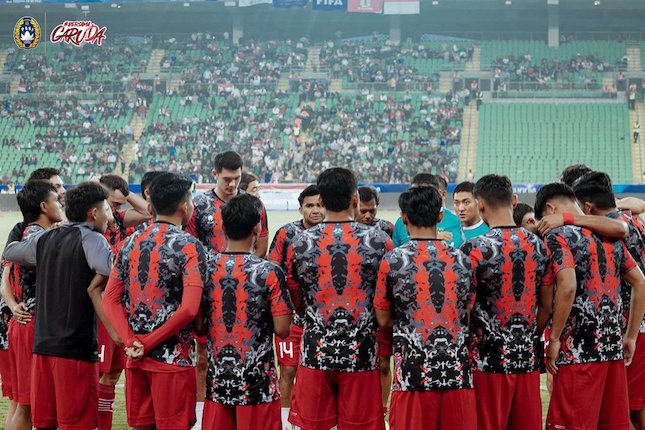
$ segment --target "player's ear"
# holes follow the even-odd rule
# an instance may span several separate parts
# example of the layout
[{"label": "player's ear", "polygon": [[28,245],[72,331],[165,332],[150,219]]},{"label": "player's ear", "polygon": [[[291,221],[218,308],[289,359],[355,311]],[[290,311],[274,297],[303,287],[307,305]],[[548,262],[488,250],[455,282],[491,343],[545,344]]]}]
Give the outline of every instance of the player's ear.
[{"label": "player's ear", "polygon": [[217,173],[216,169],[213,169],[212,171],[212,175],[215,180],[217,180],[218,175],[218,171]]},{"label": "player's ear", "polygon": [[518,198],[517,194],[513,194],[512,201],[512,207],[515,209],[517,205],[518,199]]},{"label": "player's ear", "polygon": [[355,209],[355,210],[359,207],[359,203],[360,201],[358,192],[357,190],[353,197],[351,202],[351,206],[350,207]]},{"label": "player's ear", "polygon": [[253,230],[253,235],[258,238],[262,230],[262,225],[260,221],[259,223],[257,223]]},{"label": "player's ear", "polygon": [[437,220],[437,224],[442,221],[442,220],[444,216],[444,212],[442,209],[439,214]]},{"label": "player's ear", "polygon": [[403,224],[407,226],[409,221],[407,215],[403,213],[401,213],[401,217]]},{"label": "player's ear", "polygon": [[546,206],[543,214],[541,215],[543,216],[550,215],[556,213],[557,205],[555,204],[551,201],[552,202],[547,202],[545,206]]},{"label": "player's ear", "polygon": [[593,213],[594,207],[594,205],[590,202],[584,202],[583,206],[582,208],[584,213],[588,215],[589,214]]}]

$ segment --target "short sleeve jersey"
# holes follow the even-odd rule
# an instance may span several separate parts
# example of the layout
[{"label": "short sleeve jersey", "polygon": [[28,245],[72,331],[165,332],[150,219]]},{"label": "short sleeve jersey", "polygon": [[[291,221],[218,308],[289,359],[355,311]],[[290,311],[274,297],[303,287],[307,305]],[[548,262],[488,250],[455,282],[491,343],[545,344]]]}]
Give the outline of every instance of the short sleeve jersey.
[{"label": "short sleeve jersey", "polygon": [[284,273],[278,266],[247,253],[224,253],[214,256],[211,263],[211,281],[207,298],[211,312],[207,320],[210,348],[207,384],[207,400],[228,405],[253,405],[279,400],[279,395],[273,349],[273,316],[290,315],[292,311],[289,300]]},{"label": "short sleeve jersey", "polygon": [[618,360],[623,359],[622,323],[621,275],[637,266],[621,240],[612,242],[594,234],[588,230],[573,226],[564,226],[555,229],[546,236],[546,242],[553,264],[554,275],[565,269],[574,269],[577,281],[576,296],[568,319],[563,329],[561,337],[561,349],[556,363],[560,365]]},{"label": "short sleeve jersey", "polygon": [[468,350],[468,305],[473,299],[473,274],[470,261],[462,252],[438,240],[413,240],[386,254],[380,265],[374,305],[376,309],[391,311],[393,318],[394,391],[422,391],[472,388],[472,373]]},{"label": "short sleeve jersey", "polygon": [[[177,310],[181,304],[184,288],[191,287],[203,288],[209,281],[208,276],[205,250],[200,242],[172,224],[157,222],[141,232],[137,232],[126,240],[116,259],[112,276],[124,282],[124,303],[129,324],[134,334],[147,334],[163,325]],[[150,351],[147,356],[162,363],[183,367],[195,366],[195,346],[192,322],[191,323]]]},{"label": "short sleeve jersey", "polygon": [[[16,301],[24,303],[28,312],[34,312],[36,304],[36,269],[32,267],[21,266],[17,264],[12,264],[11,269],[13,273],[10,283],[13,289],[13,293]],[[37,224],[29,224],[23,233],[23,240],[27,240],[45,229]]]},{"label": "short sleeve jersey", "polygon": [[[621,211],[617,210],[606,215],[611,218],[623,221],[627,223],[629,232],[625,244],[630,254],[634,259],[641,270],[645,274],[645,226],[638,216],[635,216],[628,211]],[[621,289],[621,295],[623,306],[623,330],[626,330],[630,312],[631,294],[632,289],[630,285],[623,281]],[[641,322],[639,332],[645,334],[645,317]]]},{"label": "short sleeve jersey", "polygon": [[379,264],[384,254],[393,248],[391,240],[383,231],[352,221],[340,222],[324,222],[297,235],[288,247],[287,256],[288,285],[290,289],[301,289],[306,303],[305,320],[300,364],[313,369],[351,372],[377,370],[376,322],[373,303]]},{"label": "short sleeve jersey", "polygon": [[380,219],[376,218],[376,220],[375,218],[370,226],[375,227],[385,232],[388,236],[392,237],[394,232],[394,224],[393,224],[389,221],[382,219]]},{"label": "short sleeve jersey", "polygon": [[536,348],[539,341],[537,330],[537,311],[539,292],[542,286],[554,284],[548,253],[543,243],[537,236],[522,228],[513,226],[493,228],[490,232],[467,241],[461,249],[470,258],[475,275],[476,297],[471,317],[470,347],[474,362],[480,371],[499,373],[527,373],[538,369],[539,359]]},{"label": "short sleeve jersey", "polygon": [[306,230],[303,220],[297,220],[281,227],[276,233],[271,244],[267,259],[276,263],[284,269],[286,269],[286,259],[288,246],[296,235]]},{"label": "short sleeve jersey", "polygon": [[[194,198],[194,203],[195,209],[186,229],[186,231],[198,239],[206,248],[214,253],[219,253],[225,251],[227,241],[223,226],[221,210],[225,202],[217,196],[214,188],[204,193],[197,194]],[[262,229],[259,237],[268,237],[268,230],[267,217],[265,208],[263,207],[261,213],[261,221]],[[239,189],[238,193],[242,194],[245,192]]]}]

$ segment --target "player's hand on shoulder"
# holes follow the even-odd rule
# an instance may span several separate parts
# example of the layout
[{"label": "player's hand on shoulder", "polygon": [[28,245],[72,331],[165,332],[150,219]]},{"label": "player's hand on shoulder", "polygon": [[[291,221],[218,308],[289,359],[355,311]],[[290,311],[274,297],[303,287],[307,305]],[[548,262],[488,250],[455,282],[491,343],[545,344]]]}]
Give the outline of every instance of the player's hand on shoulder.
[{"label": "player's hand on shoulder", "polygon": [[538,223],[537,228],[540,235],[544,236],[556,228],[563,226],[564,224],[563,216],[559,214],[555,214],[549,215],[543,217]]}]

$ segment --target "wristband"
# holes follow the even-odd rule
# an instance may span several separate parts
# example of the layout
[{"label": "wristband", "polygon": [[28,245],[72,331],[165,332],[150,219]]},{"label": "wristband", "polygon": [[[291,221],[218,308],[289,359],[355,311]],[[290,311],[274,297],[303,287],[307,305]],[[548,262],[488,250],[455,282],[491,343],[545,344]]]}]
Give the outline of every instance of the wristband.
[{"label": "wristband", "polygon": [[562,216],[564,225],[573,225],[574,223],[574,215],[571,213],[563,213]]}]

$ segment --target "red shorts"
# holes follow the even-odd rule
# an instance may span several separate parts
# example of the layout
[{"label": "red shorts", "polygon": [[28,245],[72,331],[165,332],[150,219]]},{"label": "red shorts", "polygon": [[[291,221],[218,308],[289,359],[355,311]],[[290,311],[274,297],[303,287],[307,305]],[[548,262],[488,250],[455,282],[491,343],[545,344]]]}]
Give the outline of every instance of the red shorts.
[{"label": "red shorts", "polygon": [[290,330],[289,336],[285,339],[275,336],[275,344],[278,364],[281,366],[296,367],[298,366],[300,357],[300,345],[303,332],[303,327],[292,324]]},{"label": "red shorts", "polygon": [[31,378],[31,373],[34,339],[35,318],[31,318],[33,319],[25,325],[19,323],[12,319],[10,325],[9,335],[11,367],[12,374],[11,378],[12,384],[13,400],[19,404],[29,406],[30,404]]},{"label": "red shorts", "polygon": [[454,389],[442,391],[420,391],[414,392],[396,391],[392,393],[390,408],[390,429],[395,430],[451,430],[455,429],[468,430],[477,430],[477,418],[474,389]]},{"label": "red shorts", "polygon": [[392,356],[393,351],[393,347],[392,330],[387,330],[379,329],[377,332],[377,337],[378,341],[379,351],[378,356],[384,358],[388,358]]},{"label": "red shorts", "polygon": [[343,430],[384,430],[384,420],[381,394],[380,371],[351,372],[323,371],[300,366],[298,372],[293,393],[289,422],[295,425],[311,430],[328,430],[336,425]]},{"label": "red shorts", "polygon": [[553,379],[553,389],[547,417],[547,429],[587,430],[604,429],[629,429],[629,412],[627,394],[626,370],[623,359],[617,361],[564,365],[558,366],[558,371]]},{"label": "red shorts", "polygon": [[248,429],[259,430],[282,430],[280,400],[256,405],[238,406],[225,405],[210,401],[205,401],[203,414],[202,429],[233,430],[244,430]]},{"label": "red shorts", "polygon": [[134,368],[126,368],[126,407],[128,424],[132,427],[156,425],[159,430],[171,429],[184,430],[192,427],[195,422],[196,392],[196,383],[195,370],[192,366],[178,371],[164,372],[157,372]]},{"label": "red shorts", "polygon": [[0,376],[2,384],[2,396],[14,401],[13,392],[12,376],[11,365],[11,359],[9,350],[0,350]]},{"label": "red shorts", "polygon": [[98,363],[65,358],[33,354],[32,363],[31,409],[34,428],[48,428],[57,427],[62,430],[69,429],[87,430],[97,428],[98,402]]},{"label": "red shorts", "polygon": [[483,430],[513,429],[524,430],[540,430],[542,426],[542,409],[540,393],[540,375],[538,371],[528,373],[510,374],[483,372],[476,370],[474,374],[474,382],[478,419],[478,429]]},{"label": "red shorts", "polygon": [[629,408],[634,411],[643,409],[645,405],[645,333],[640,333],[637,340],[637,345],[631,365],[627,367],[626,371],[627,375],[628,388]]},{"label": "red shorts", "polygon": [[116,344],[111,338],[101,321],[99,319],[98,324],[99,366],[99,370],[100,374],[121,371],[125,368],[125,352],[124,347],[116,345]]}]

